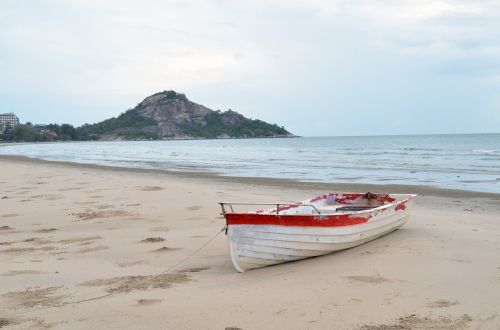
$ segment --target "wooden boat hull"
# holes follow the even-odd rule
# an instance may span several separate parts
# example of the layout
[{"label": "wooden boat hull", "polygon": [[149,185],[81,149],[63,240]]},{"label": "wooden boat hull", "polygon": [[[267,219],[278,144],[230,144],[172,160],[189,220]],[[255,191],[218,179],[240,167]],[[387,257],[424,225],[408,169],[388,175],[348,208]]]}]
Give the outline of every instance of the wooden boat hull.
[{"label": "wooden boat hull", "polygon": [[[343,219],[339,215],[329,216],[311,216],[310,222],[298,222],[299,225],[293,225],[296,218],[287,221],[287,215],[271,215],[275,220],[263,214],[254,214],[240,221],[246,223],[237,223],[241,216],[233,218],[228,213],[226,217],[228,225],[227,234],[231,259],[234,266],[239,273],[249,270],[323,255],[357,246],[387,234],[403,226],[409,218],[410,199],[371,211],[346,215],[348,219],[356,219],[363,218],[367,220],[360,223],[335,225],[332,218],[336,221]],[[255,218],[257,221],[248,221]]]}]

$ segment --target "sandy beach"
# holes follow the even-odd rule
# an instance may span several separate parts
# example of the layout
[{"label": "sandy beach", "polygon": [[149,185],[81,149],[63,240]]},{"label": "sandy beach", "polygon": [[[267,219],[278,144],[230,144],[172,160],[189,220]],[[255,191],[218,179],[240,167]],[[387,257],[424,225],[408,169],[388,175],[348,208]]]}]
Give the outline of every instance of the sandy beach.
[{"label": "sandy beach", "polygon": [[[0,328],[7,329],[331,329],[499,329],[500,322],[500,195],[410,186],[381,186],[302,183],[287,180],[226,178],[204,173],[174,173],[123,169],[32,160],[15,157],[0,157]],[[223,232],[192,257],[178,265],[222,230],[224,223],[218,201],[296,201],[329,191],[368,191],[418,193],[410,222],[398,231],[358,247],[321,257],[255,270],[240,274],[232,266]]]}]

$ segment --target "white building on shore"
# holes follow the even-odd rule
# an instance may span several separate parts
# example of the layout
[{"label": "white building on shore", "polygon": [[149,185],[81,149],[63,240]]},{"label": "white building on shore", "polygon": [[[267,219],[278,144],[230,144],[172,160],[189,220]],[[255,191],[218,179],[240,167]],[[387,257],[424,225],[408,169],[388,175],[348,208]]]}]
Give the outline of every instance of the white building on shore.
[{"label": "white building on shore", "polygon": [[19,118],[13,113],[2,113],[4,114],[0,114],[0,134],[3,134],[8,128],[12,128],[18,125],[19,125]]}]

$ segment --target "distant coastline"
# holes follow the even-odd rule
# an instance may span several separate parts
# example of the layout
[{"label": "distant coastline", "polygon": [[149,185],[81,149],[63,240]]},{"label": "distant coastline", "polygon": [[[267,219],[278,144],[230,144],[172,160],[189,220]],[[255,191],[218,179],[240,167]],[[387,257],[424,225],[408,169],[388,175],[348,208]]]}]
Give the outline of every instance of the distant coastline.
[{"label": "distant coastline", "polygon": [[[216,140],[241,140],[264,139],[287,139],[304,138],[303,136],[293,135],[286,135],[282,136],[276,135],[278,136],[252,137],[227,137],[205,138],[198,137],[170,138],[164,138],[156,140],[146,139],[120,140],[95,140],[90,142],[130,142],[130,141],[137,142],[164,141],[193,141]],[[31,144],[47,144],[70,143],[82,143],[89,142],[91,141],[85,140],[64,140],[42,141],[4,141],[0,140],[0,146],[16,145]]]},{"label": "distant coastline", "polygon": [[0,131],[0,141],[22,141],[31,142],[64,141],[95,141],[99,140],[112,141],[126,140],[132,141],[206,139],[260,138],[297,137],[282,126],[275,124],[270,124],[261,120],[248,118],[237,112],[230,109],[226,111],[213,110],[191,101],[183,94],[170,90],[154,94],[147,97],[134,108],[126,111],[119,115],[94,124],[85,124],[78,127],[68,124],[33,125],[32,123],[20,124],[15,114],[8,114],[18,121],[9,124],[5,130]]}]

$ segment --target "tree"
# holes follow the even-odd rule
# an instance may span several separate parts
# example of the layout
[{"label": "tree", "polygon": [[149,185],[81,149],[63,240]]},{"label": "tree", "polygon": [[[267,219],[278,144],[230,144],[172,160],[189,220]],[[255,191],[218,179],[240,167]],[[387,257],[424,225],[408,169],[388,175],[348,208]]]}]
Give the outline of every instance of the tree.
[{"label": "tree", "polygon": [[72,125],[68,124],[62,124],[60,127],[60,129],[61,135],[64,140],[75,140],[77,135],[77,131],[76,130]]}]

